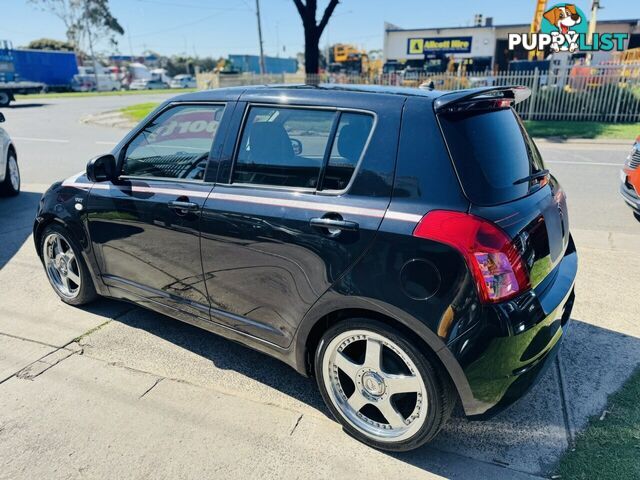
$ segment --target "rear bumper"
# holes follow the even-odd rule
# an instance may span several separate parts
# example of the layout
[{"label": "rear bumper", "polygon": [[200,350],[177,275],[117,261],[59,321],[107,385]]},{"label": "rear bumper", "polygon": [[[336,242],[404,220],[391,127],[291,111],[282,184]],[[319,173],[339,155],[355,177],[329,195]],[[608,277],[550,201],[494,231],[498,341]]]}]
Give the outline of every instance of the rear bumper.
[{"label": "rear bumper", "polygon": [[512,301],[497,305],[484,307],[483,317],[475,327],[454,342],[449,348],[460,364],[467,379],[473,399],[462,399],[465,412],[468,416],[479,419],[489,417],[509,406],[524,395],[536,382],[552,362],[559,349],[563,335],[569,325],[574,299],[574,288],[577,271],[577,254],[572,239],[563,259],[535,290]]}]

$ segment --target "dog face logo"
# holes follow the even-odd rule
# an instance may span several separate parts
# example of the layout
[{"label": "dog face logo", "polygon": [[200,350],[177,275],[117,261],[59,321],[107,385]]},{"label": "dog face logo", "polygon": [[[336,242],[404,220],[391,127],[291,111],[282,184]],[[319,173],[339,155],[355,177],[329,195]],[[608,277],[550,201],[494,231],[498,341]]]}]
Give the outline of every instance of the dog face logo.
[{"label": "dog face logo", "polygon": [[631,35],[627,33],[599,32],[589,32],[588,25],[588,17],[577,5],[566,3],[559,3],[545,11],[542,18],[539,32],[523,33],[508,33],[508,50],[513,51],[519,47],[530,52],[545,52],[549,50],[554,53],[574,53],[578,51],[586,52],[593,51],[624,51]]},{"label": "dog face logo", "polygon": [[578,34],[573,27],[582,23],[582,18],[575,5],[571,4],[567,4],[560,6],[555,6],[544,13],[544,17],[557,31],[551,33],[554,39],[550,47],[553,52],[565,51],[574,52],[578,49],[577,38]]}]

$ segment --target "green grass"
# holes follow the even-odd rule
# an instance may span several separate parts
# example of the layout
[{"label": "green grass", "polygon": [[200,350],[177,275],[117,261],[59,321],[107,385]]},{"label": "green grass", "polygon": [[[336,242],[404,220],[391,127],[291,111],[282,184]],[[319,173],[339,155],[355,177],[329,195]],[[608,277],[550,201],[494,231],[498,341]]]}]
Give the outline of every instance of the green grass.
[{"label": "green grass", "polygon": [[568,451],[560,461],[557,469],[561,479],[580,480],[592,479],[607,480],[640,479],[640,368],[638,368],[622,388],[616,393],[609,397],[606,416],[600,421],[601,416],[595,416],[590,419],[587,429],[577,437],[575,448]]},{"label": "green grass", "polygon": [[640,133],[640,123],[613,124],[597,122],[580,122],[558,121],[524,121],[525,125],[530,135],[534,137],[551,137],[572,138],[595,139],[622,139],[627,140],[631,143]]},{"label": "green grass", "polygon": [[159,89],[155,90],[127,90],[103,92],[79,92],[47,93],[28,95],[16,95],[17,100],[41,99],[56,98],[92,97],[99,96],[117,96],[140,95],[163,94],[171,93],[176,95],[189,92],[196,91],[196,89]]},{"label": "green grass", "polygon": [[144,103],[136,104],[126,107],[120,109],[124,116],[130,119],[130,120],[138,122],[147,116],[150,112],[156,108],[159,104],[155,102],[148,102]]}]

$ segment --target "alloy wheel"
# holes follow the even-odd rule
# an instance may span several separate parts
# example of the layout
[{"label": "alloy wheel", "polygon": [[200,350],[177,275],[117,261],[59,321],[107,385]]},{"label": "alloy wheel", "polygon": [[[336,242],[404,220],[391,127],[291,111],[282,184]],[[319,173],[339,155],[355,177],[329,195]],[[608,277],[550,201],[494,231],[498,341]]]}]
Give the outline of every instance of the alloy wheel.
[{"label": "alloy wheel", "polygon": [[63,236],[58,233],[51,233],[45,239],[43,245],[43,256],[47,274],[52,284],[59,294],[69,299],[77,297],[80,291],[82,281],[79,264],[74,252],[70,244]]},{"label": "alloy wheel", "polygon": [[375,332],[366,330],[349,330],[338,335],[328,344],[323,358],[324,384],[332,402],[342,417],[351,425],[364,434],[380,442],[398,442],[409,438],[419,431],[427,418],[428,402],[425,384],[415,363],[401,347],[384,336]]},{"label": "alloy wheel", "polygon": [[9,179],[11,183],[12,188],[16,191],[18,191],[20,187],[20,177],[19,170],[16,158],[13,156],[9,156],[8,161],[8,169]]}]

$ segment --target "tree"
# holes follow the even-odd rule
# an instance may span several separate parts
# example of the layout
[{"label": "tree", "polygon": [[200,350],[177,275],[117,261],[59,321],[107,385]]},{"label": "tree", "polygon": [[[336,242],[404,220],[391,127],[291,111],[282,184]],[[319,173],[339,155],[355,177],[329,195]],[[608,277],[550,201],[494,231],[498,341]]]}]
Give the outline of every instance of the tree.
[{"label": "tree", "polygon": [[202,71],[213,71],[219,61],[211,57],[196,58],[189,56],[176,55],[169,58],[164,58],[162,62],[164,68],[166,68],[168,76],[173,76],[186,73],[191,74],[195,74],[195,67],[198,67]]},{"label": "tree", "polygon": [[35,40],[31,41],[26,47],[28,49],[44,50],[57,51],[67,51],[72,52],[74,51],[74,47],[71,43],[63,41],[47,38],[42,38]]},{"label": "tree", "polygon": [[110,11],[109,0],[28,0],[33,4],[46,11],[50,12],[59,18],[65,24],[67,40],[77,52],[84,49],[93,50],[93,46],[98,39],[107,38],[114,46],[117,42],[114,35],[124,33],[124,29]]},{"label": "tree", "polygon": [[29,0],[29,2],[38,6],[42,9],[52,13],[63,21],[67,30],[66,33],[68,41],[73,45],[77,55],[80,56],[80,52],[88,47],[94,69],[96,88],[99,82],[94,46],[98,39],[108,39],[113,47],[117,44],[115,34],[123,34],[124,30],[117,20],[112,14],[109,7],[109,0]]},{"label": "tree", "polygon": [[319,44],[320,38],[330,18],[339,2],[339,0],[330,0],[325,10],[319,23],[316,20],[317,0],[306,0],[306,4],[301,0],[293,0],[303,23],[305,42],[305,71],[307,75],[314,75],[318,73],[319,69]]}]

